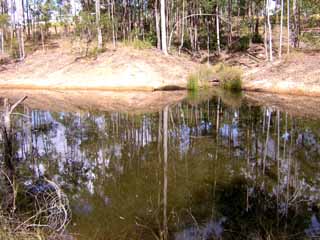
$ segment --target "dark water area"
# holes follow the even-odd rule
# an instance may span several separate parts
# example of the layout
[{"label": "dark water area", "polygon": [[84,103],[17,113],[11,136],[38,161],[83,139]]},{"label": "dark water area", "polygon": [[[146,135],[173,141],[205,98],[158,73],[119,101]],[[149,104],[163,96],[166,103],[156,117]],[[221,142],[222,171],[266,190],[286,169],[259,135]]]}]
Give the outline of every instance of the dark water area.
[{"label": "dark water area", "polygon": [[15,137],[14,148],[19,172],[24,178],[40,176],[45,176],[58,184],[68,196],[72,214],[72,219],[67,229],[74,239],[92,240],[113,239],[173,239],[177,240],[214,239],[309,239],[320,235],[320,119],[296,116],[268,106],[257,106],[245,101],[240,104],[231,104],[218,97],[195,101],[187,99],[180,103],[168,106],[158,112],[139,114],[82,110],[75,113],[44,111],[21,106],[18,111],[26,116],[14,115],[12,121]]}]

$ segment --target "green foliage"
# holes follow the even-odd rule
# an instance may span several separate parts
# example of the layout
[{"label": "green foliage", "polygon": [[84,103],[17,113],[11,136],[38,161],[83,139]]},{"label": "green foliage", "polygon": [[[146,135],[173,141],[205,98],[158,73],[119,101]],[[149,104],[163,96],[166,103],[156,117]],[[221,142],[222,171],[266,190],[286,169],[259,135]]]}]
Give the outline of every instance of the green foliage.
[{"label": "green foliage", "polygon": [[223,64],[219,64],[215,66],[215,70],[218,78],[220,81],[220,86],[227,90],[233,91],[236,92],[241,90],[242,88],[242,71],[240,68]]},{"label": "green foliage", "polygon": [[81,36],[84,34],[89,35],[89,33],[93,31],[95,26],[95,16],[91,15],[91,13],[86,11],[82,11],[78,17],[77,15],[74,19],[75,24],[76,28],[75,28],[77,36]]},{"label": "green foliage", "polygon": [[196,91],[200,88],[199,87],[198,75],[194,73],[193,73],[189,75],[188,78],[187,85],[187,89],[191,91]]},{"label": "green foliage", "polygon": [[112,24],[111,20],[107,14],[101,14],[100,21],[100,25],[102,30],[107,33],[109,32],[109,34],[112,30]]},{"label": "green foliage", "polygon": [[85,57],[92,58],[97,58],[97,56],[101,53],[105,52],[105,49],[99,49],[96,45],[95,47],[88,49],[87,56]]},{"label": "green foliage", "polygon": [[320,14],[313,14],[315,15],[311,15],[308,19],[307,23],[307,27],[316,27],[320,26]]},{"label": "green foliage", "polygon": [[304,43],[309,47],[313,49],[320,49],[320,36],[318,34],[312,33],[305,33],[300,37],[300,41]]},{"label": "green foliage", "polygon": [[264,42],[262,41],[264,41],[262,36],[260,34],[256,33],[255,32],[252,36],[252,43],[256,43],[259,44]]},{"label": "green foliage", "polygon": [[2,28],[6,26],[8,24],[9,20],[9,15],[7,14],[0,14],[0,28]]},{"label": "green foliage", "polygon": [[241,37],[240,37],[238,41],[237,41],[233,47],[234,50],[239,51],[246,51],[250,46],[250,37],[248,36],[243,36]]},{"label": "green foliage", "polygon": [[209,86],[209,81],[213,78],[214,72],[212,68],[206,65],[202,65],[196,72],[192,73],[188,76],[187,85],[187,89],[192,91],[196,91],[200,88],[208,88]]},{"label": "green foliage", "polygon": [[10,52],[9,53],[10,57],[12,57],[14,59],[18,59],[19,57],[19,46],[18,42],[16,38],[15,37],[12,41],[12,48],[10,48]]},{"label": "green foliage", "polygon": [[53,1],[51,0],[46,0],[44,4],[40,5],[41,19],[43,21],[47,24],[50,20],[52,15],[52,11],[55,10],[55,5]]},{"label": "green foliage", "polygon": [[151,42],[144,40],[146,41],[138,40],[140,39],[135,39],[132,41],[126,41],[124,42],[126,46],[129,46],[134,48],[135,49],[141,50],[146,49],[151,49],[153,46]]},{"label": "green foliage", "polygon": [[156,33],[152,31],[153,32],[146,33],[145,37],[145,41],[150,42],[148,43],[152,44],[152,46],[156,46],[157,44],[157,38]]}]

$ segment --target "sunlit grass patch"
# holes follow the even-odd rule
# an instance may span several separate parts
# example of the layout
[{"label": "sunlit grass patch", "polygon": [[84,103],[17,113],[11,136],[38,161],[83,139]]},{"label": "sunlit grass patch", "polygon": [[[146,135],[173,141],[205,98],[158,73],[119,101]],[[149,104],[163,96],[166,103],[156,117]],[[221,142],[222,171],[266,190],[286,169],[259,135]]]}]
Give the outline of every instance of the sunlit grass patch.
[{"label": "sunlit grass patch", "polygon": [[219,64],[214,67],[214,69],[220,82],[220,86],[227,90],[234,91],[240,91],[242,88],[242,76],[243,72],[242,71],[239,67],[229,66],[225,64]]},{"label": "sunlit grass patch", "polygon": [[151,49],[153,46],[151,42],[147,41],[143,41],[138,39],[135,39],[131,41],[126,41],[124,42],[125,46],[129,46],[134,48],[135,49],[141,50],[146,49]]},{"label": "sunlit grass patch", "polygon": [[213,68],[209,66],[205,65],[202,65],[197,71],[192,73],[188,76],[187,89],[193,91],[195,91],[199,89],[200,88],[208,88],[210,80],[213,78],[214,74]]}]

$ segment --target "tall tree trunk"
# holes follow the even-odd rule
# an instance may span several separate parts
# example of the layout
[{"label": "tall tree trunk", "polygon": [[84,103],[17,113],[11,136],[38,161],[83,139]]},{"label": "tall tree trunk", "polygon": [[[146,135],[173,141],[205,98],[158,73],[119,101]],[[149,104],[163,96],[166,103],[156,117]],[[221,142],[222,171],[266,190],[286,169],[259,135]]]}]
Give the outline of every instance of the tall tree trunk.
[{"label": "tall tree trunk", "polygon": [[95,4],[96,18],[97,35],[98,41],[98,49],[102,49],[102,33],[100,23],[100,0],[96,0]]},{"label": "tall tree trunk", "polygon": [[282,48],[283,32],[283,20],[284,4],[284,0],[281,0],[281,12],[280,27],[280,32],[279,47],[279,57],[281,60],[282,56]]},{"label": "tall tree trunk", "polygon": [[291,53],[290,52],[290,0],[287,0],[287,54]]},{"label": "tall tree trunk", "polygon": [[265,55],[266,61],[270,60],[269,59],[268,48],[268,43],[267,30],[268,32],[267,25],[267,8],[268,0],[264,0],[264,6],[265,4],[264,9],[264,39]]},{"label": "tall tree trunk", "polygon": [[269,56],[271,63],[273,60],[273,55],[272,38],[272,28],[270,18],[270,1],[272,0],[267,0],[267,17],[268,25],[269,41],[269,55],[271,56]]},{"label": "tall tree trunk", "polygon": [[162,52],[166,55],[168,55],[167,46],[167,40],[166,25],[166,21],[165,4],[165,0],[160,0],[161,14],[161,38]]},{"label": "tall tree trunk", "polygon": [[113,44],[113,48],[116,49],[116,40],[115,29],[114,14],[114,9],[115,5],[114,0],[112,0],[111,8],[111,12],[112,26],[112,34]]},{"label": "tall tree trunk", "polygon": [[228,0],[228,23],[229,21],[228,26],[228,46],[230,49],[232,42],[232,0]]},{"label": "tall tree trunk", "polygon": [[182,21],[181,25],[182,23],[181,30],[181,39],[179,49],[179,55],[181,54],[181,50],[184,44],[184,40],[185,26],[185,18],[184,20],[185,16],[185,0],[181,0],[184,2],[182,2],[183,6],[182,13]]},{"label": "tall tree trunk", "polygon": [[1,50],[1,54],[4,54],[4,30],[2,27],[0,30],[0,36],[1,46],[0,44]]},{"label": "tall tree trunk", "polygon": [[219,20],[220,22],[219,15],[219,7],[218,2],[217,0],[216,11],[216,27],[217,43],[217,48],[219,56],[221,52],[220,39],[220,24]]},{"label": "tall tree trunk", "polygon": [[299,45],[299,13],[297,4],[298,4],[297,0],[293,0],[293,16],[292,33],[292,40],[294,48],[297,48]]},{"label": "tall tree trunk", "polygon": [[160,24],[160,20],[158,8],[158,0],[155,0],[154,6],[155,20],[156,29],[157,41],[157,47],[160,51],[161,47],[161,39]]},{"label": "tall tree trunk", "polygon": [[23,30],[21,26],[18,26],[17,31],[17,37],[19,49],[19,58],[21,62],[25,57],[24,40],[23,34]]}]

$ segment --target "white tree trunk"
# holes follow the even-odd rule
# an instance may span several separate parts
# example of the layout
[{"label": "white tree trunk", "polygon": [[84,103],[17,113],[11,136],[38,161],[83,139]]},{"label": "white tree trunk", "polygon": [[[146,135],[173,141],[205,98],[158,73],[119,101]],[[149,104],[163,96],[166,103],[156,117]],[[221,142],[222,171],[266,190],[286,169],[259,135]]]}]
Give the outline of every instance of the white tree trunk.
[{"label": "white tree trunk", "polygon": [[17,29],[17,36],[19,48],[19,59],[22,61],[25,57],[24,42],[23,34],[23,30],[21,28],[23,27],[19,26]]},{"label": "white tree trunk", "polygon": [[154,7],[155,11],[155,22],[156,26],[157,42],[157,47],[160,51],[161,47],[161,39],[160,22],[160,18],[158,8],[158,0],[156,0],[155,3]]},{"label": "white tree trunk", "polygon": [[[114,0],[112,0],[111,12],[112,24],[112,30],[113,44],[113,48],[116,49],[116,40],[115,29],[114,14],[114,9],[115,3],[114,5]],[[102,44],[102,35],[101,37],[101,46]]]},{"label": "white tree trunk", "polygon": [[0,44],[1,48],[1,54],[4,54],[4,31],[2,28],[0,31],[0,36],[1,46]]},{"label": "white tree trunk", "polygon": [[166,55],[168,55],[167,44],[167,40],[166,25],[166,21],[165,4],[165,0],[160,0],[161,12],[161,34],[162,52]]},{"label": "white tree trunk", "polygon": [[182,19],[181,35],[181,42],[179,48],[179,55],[181,54],[181,50],[184,44],[184,40],[185,26],[185,19],[184,21],[185,13],[185,1],[183,0],[183,4],[182,17],[183,21]]},{"label": "white tree trunk", "polygon": [[283,32],[283,20],[284,4],[284,0],[281,0],[281,13],[280,28],[280,32],[279,47],[279,57],[281,60],[282,54],[282,48]]},{"label": "white tree trunk", "polygon": [[102,33],[100,25],[100,0],[96,0],[95,8],[96,12],[96,25],[97,29],[98,45],[98,49],[102,49]]},{"label": "white tree trunk", "polygon": [[272,30],[270,18],[270,10],[269,8],[270,4],[270,0],[267,0],[267,17],[268,25],[269,41],[269,55],[271,63],[273,60],[273,55],[272,40]]},{"label": "white tree trunk", "polygon": [[217,3],[216,8],[216,27],[217,43],[217,47],[218,53],[220,56],[221,51],[220,40],[220,29],[219,14],[219,7]]},{"label": "white tree trunk", "polygon": [[290,0],[287,0],[287,54],[291,53],[290,52]]}]

